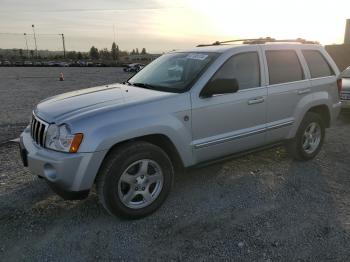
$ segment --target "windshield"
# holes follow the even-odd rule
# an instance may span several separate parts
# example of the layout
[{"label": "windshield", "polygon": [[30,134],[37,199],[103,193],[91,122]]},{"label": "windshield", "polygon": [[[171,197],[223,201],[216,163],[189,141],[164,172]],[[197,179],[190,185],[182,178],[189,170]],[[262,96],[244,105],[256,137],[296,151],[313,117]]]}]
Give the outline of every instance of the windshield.
[{"label": "windshield", "polygon": [[140,87],[163,91],[170,92],[182,92],[187,90],[193,82],[193,81],[197,79],[204,69],[217,57],[217,53],[169,53],[162,56],[155,60],[131,78],[127,83]]}]

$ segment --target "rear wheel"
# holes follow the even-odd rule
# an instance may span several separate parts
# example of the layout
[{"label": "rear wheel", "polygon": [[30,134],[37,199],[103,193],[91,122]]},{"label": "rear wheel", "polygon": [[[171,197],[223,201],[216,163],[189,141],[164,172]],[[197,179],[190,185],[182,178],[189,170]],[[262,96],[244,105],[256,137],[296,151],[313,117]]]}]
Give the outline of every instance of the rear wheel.
[{"label": "rear wheel", "polygon": [[170,191],[172,185],[174,172],[172,164],[169,158],[163,150],[157,146],[146,142],[134,142],[125,145],[112,151],[106,159],[102,167],[97,180],[97,188],[100,200],[104,206],[111,214],[131,218],[140,218],[150,214],[160,207],[165,200]]},{"label": "rear wheel", "polygon": [[325,127],[324,123],[319,115],[312,112],[308,112],[305,116],[300,126],[294,139],[289,142],[287,146],[288,151],[294,159],[302,161],[306,161],[314,158],[318,153],[321,149],[323,144],[325,133]]}]

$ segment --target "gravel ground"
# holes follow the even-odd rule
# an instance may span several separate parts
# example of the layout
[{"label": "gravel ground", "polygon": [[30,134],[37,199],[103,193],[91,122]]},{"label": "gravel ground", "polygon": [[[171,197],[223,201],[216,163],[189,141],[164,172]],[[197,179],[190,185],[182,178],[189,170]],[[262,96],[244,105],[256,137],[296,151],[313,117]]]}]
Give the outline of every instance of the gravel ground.
[{"label": "gravel ground", "polygon": [[[130,74],[124,73],[122,68],[102,68],[94,67],[84,68],[52,67],[0,67],[0,143],[7,141],[12,138],[17,137],[28,123],[34,106],[41,100],[51,96],[66,92],[77,90],[83,88],[125,81],[130,77]],[[64,75],[64,81],[59,81],[60,72]]]},{"label": "gravel ground", "polygon": [[[130,261],[195,260],[205,261],[222,260],[248,261],[350,261],[350,255],[350,126],[350,114],[342,114],[334,127],[327,131],[325,144],[319,155],[312,161],[303,163],[291,161],[284,149],[279,147],[181,174],[176,177],[173,190],[165,204],[154,214],[141,220],[131,221],[123,220],[109,216],[98,202],[95,191],[84,201],[65,201],[51,192],[45,182],[31,175],[21,164],[16,143],[3,143],[0,147],[0,261],[66,261],[125,260]],[[8,109],[6,122],[16,124],[27,117],[33,104],[45,96],[35,88],[39,84],[30,79],[33,93],[29,98],[30,102],[15,109],[6,102],[18,99],[9,97],[0,106]],[[92,69],[87,70],[101,70],[89,76],[95,80],[75,84],[70,90],[89,85],[118,81],[117,76],[111,79],[111,69]],[[57,93],[70,88],[59,88],[59,84],[69,86],[68,81],[60,84],[52,80],[47,85]],[[47,69],[49,74],[55,75],[60,69]]]}]

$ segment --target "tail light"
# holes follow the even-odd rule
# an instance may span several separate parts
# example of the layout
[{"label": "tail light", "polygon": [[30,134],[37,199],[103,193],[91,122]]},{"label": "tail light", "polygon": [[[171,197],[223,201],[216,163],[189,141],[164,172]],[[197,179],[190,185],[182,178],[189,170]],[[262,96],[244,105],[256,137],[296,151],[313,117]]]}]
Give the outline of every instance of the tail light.
[{"label": "tail light", "polygon": [[342,79],[337,79],[337,83],[338,91],[339,96],[340,96],[342,88]]}]

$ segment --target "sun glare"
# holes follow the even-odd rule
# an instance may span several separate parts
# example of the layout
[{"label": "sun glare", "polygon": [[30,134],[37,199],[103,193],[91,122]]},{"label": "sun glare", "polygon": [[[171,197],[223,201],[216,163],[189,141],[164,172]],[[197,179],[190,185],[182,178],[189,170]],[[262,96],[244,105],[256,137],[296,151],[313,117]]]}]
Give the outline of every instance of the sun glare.
[{"label": "sun glare", "polygon": [[[191,11],[196,13],[197,17],[205,21],[200,30],[206,32],[206,37],[219,37],[222,39],[260,37],[270,36],[277,38],[296,38],[300,37],[319,41],[323,44],[342,43],[343,39],[345,24],[345,19],[350,18],[350,1],[317,1],[313,0],[309,1],[298,0],[290,1],[261,1],[255,0],[241,1],[219,0],[214,1],[204,0],[190,0],[185,2]],[[198,21],[192,23],[198,26]],[[208,30],[204,30],[207,25]]]}]

